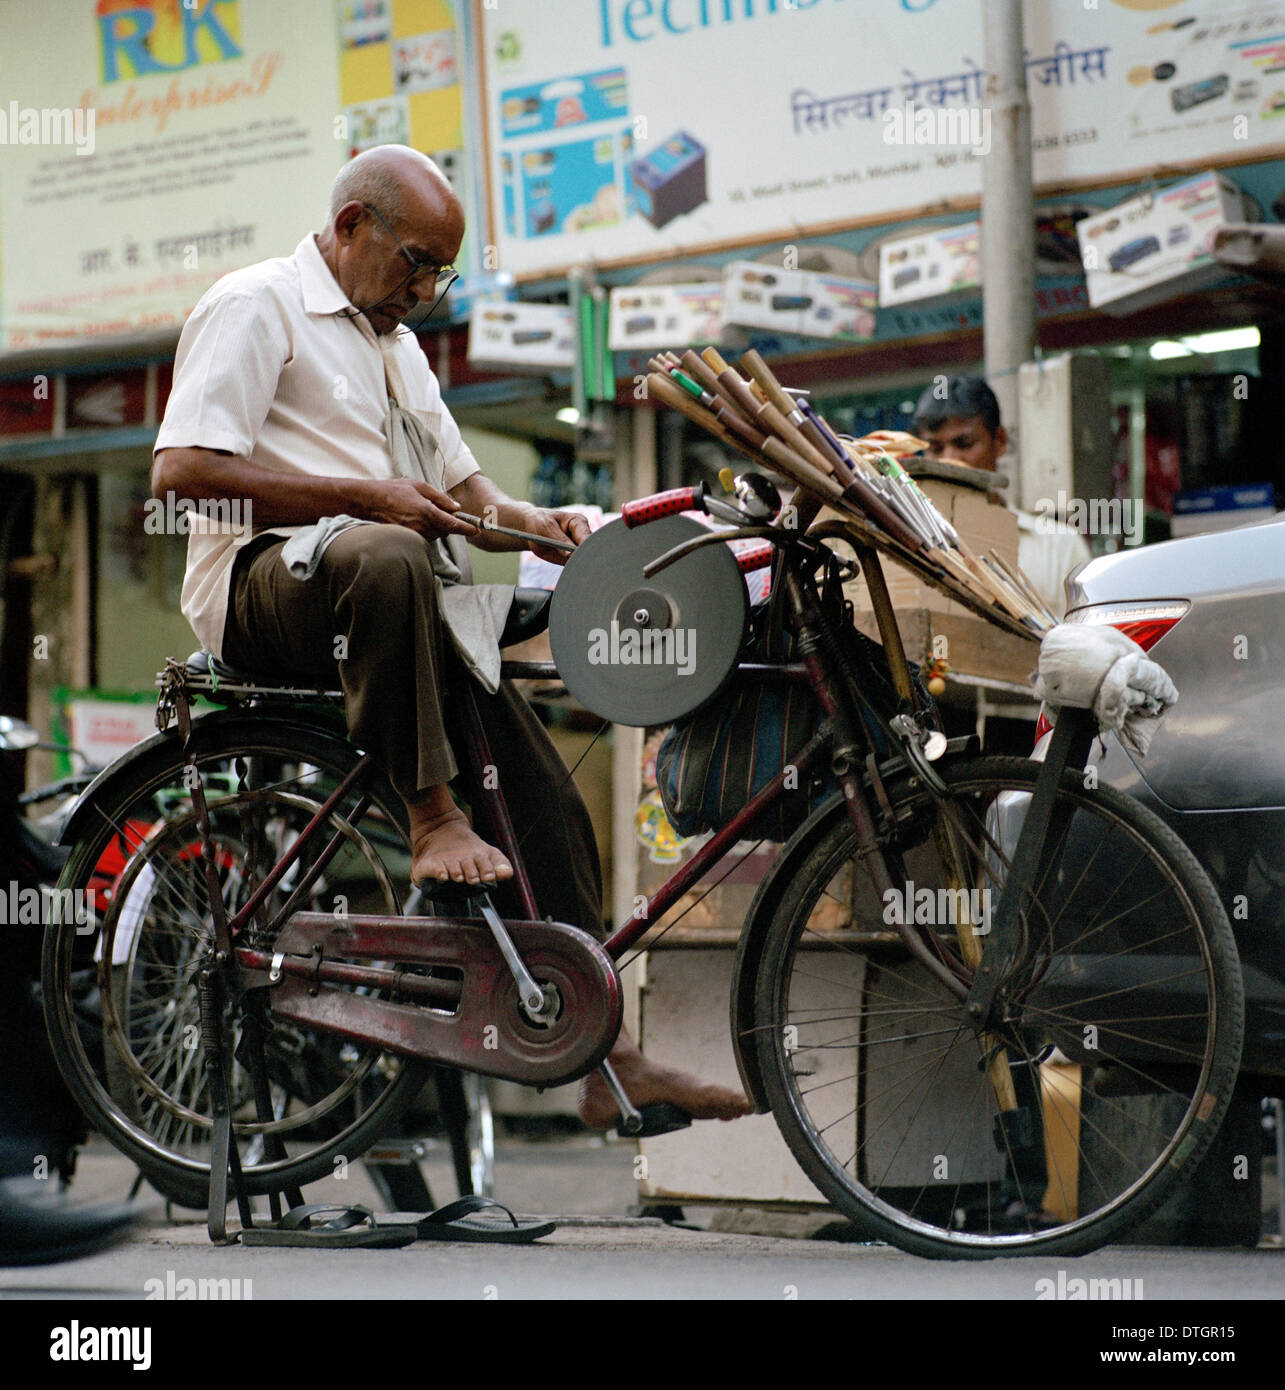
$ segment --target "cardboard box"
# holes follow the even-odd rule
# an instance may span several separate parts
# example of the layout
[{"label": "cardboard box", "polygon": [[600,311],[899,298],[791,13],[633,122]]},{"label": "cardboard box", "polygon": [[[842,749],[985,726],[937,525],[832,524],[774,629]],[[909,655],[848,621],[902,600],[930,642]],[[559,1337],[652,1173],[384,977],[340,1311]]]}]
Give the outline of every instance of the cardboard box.
[{"label": "cardboard box", "polygon": [[[964,541],[979,555],[993,549],[1014,566],[1018,561],[1019,528],[1016,515],[1006,507],[990,503],[986,492],[967,486],[926,478],[919,485],[946,520],[951,523]],[[928,609],[947,614],[971,615],[969,611],[892,560],[885,559],[883,568],[895,610]],[[858,580],[849,586],[849,594],[859,612],[871,610],[869,596],[864,581]]]},{"label": "cardboard box", "polygon": [[[634,351],[672,348],[687,345],[718,343],[734,347],[725,329],[723,314],[723,287],[721,281],[700,283],[617,287],[610,290],[610,317],[609,346],[612,351]],[[739,332],[735,335],[744,341],[745,335]]]},{"label": "cardboard box", "polygon": [[540,372],[573,368],[575,333],[572,310],[567,306],[501,301],[476,303],[470,320],[467,359],[472,366],[502,370],[530,370]]},{"label": "cardboard box", "polygon": [[[1008,633],[974,613],[889,558],[880,559],[908,658],[922,665],[941,650],[942,638],[951,672],[1025,684],[1036,663],[1037,649],[1034,643]],[[920,487],[973,550],[980,554],[993,549],[1012,565],[1017,563],[1019,535],[1017,516],[1006,507],[989,503],[987,492],[968,486],[925,478]],[[865,580],[859,577],[845,585],[845,595],[853,602],[857,628],[877,641],[880,637]]]},{"label": "cardboard box", "polygon": [[892,306],[972,292],[981,284],[980,222],[973,221],[886,242],[880,247],[879,292],[878,301],[881,306]]},{"label": "cardboard box", "polygon": [[856,342],[869,341],[874,337],[877,290],[873,283],[813,271],[787,270],[759,262],[735,261],[724,267],[724,316],[726,323],[837,341]]},{"label": "cardboard box", "polygon": [[1238,186],[1225,176],[1212,172],[1130,198],[1105,212],[1080,220],[1077,230],[1090,304],[1114,314],[1123,314],[1191,292],[1221,278],[1228,272],[1212,258],[1213,233],[1244,216],[1245,198]]},{"label": "cardboard box", "polygon": [[[894,600],[898,625],[908,659],[922,666],[944,647],[951,674],[980,677],[1026,686],[1037,665],[1039,649],[1035,642],[1013,635],[956,605],[948,612],[927,608],[904,608]],[[855,613],[855,624],[862,633],[878,641],[880,636],[874,614],[868,607]]]}]

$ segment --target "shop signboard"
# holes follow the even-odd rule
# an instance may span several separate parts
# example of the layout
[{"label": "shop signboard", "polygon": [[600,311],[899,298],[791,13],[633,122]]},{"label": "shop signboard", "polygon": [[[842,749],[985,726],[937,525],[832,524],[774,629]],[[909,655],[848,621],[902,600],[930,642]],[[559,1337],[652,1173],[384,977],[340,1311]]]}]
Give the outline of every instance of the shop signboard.
[{"label": "shop signboard", "polygon": [[[992,146],[991,85],[983,65],[983,0],[559,0],[555,8],[541,0],[474,1],[484,117],[489,135],[486,178],[499,265],[522,279],[557,274],[576,263],[628,264],[826,234],[913,214],[978,205],[983,163]],[[1026,59],[1037,187],[1051,189],[1136,181],[1158,168],[1184,170],[1281,156],[1285,144],[1285,0],[1229,0],[1193,18],[1187,2],[1025,0]]]},{"label": "shop signboard", "polygon": [[145,0],[126,8],[84,0],[58,0],[42,6],[12,7],[6,19],[6,90],[18,112],[69,112],[72,140],[45,140],[67,126],[51,116],[48,129],[30,143],[10,128],[0,198],[4,347],[22,349],[177,327],[203,291],[223,273],[272,255],[289,254],[307,229],[343,156],[332,130],[337,103],[336,42],[331,26],[317,26],[309,0],[217,0],[194,7]]},{"label": "shop signboard", "polygon": [[1179,492],[1175,495],[1171,535],[1178,537],[1230,529],[1270,520],[1276,516],[1275,491],[1271,482],[1260,484],[1212,487]]},{"label": "shop signboard", "polygon": [[3,99],[0,109],[3,178],[0,182],[0,350],[40,349],[177,329],[203,292],[225,273],[273,256],[290,255],[302,237],[323,225],[329,184],[346,157],[373,144],[400,140],[441,155],[450,173],[462,179],[462,98],[454,0],[42,0],[42,4],[5,6]]}]

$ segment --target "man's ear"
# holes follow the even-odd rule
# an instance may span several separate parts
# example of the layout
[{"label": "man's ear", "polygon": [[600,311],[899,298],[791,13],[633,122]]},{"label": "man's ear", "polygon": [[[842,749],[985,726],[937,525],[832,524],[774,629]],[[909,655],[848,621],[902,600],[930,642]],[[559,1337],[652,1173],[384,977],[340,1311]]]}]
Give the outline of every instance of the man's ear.
[{"label": "man's ear", "polygon": [[365,214],[365,209],[360,201],[354,200],[343,205],[336,214],[333,223],[336,236],[342,241],[346,243],[351,241]]},{"label": "man's ear", "polygon": [[993,436],[995,451],[995,455],[997,459],[1004,455],[1008,446],[1008,438],[1007,433],[1003,425],[999,425],[996,429]]}]

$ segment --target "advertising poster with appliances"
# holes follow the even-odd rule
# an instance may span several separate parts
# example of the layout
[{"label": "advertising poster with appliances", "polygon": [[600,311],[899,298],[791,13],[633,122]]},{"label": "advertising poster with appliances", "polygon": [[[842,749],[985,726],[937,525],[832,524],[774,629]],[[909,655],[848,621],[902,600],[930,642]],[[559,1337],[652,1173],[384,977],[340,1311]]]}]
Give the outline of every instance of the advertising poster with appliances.
[{"label": "advertising poster with appliances", "polygon": [[[178,327],[204,290],[225,272],[274,255],[289,254],[324,209],[326,190],[345,154],[333,127],[339,104],[334,26],[316,23],[316,5],[306,0],[205,0],[191,7],[174,0],[52,0],[43,5],[6,7],[6,50],[23,54],[21,70],[7,61],[7,121],[0,199],[0,233],[4,270],[0,324],[6,349],[22,349]],[[39,141],[25,141],[22,121],[29,110],[42,122]],[[72,140],[45,138],[65,135],[67,123],[44,114],[70,112]]]},{"label": "advertising poster with appliances", "polygon": [[20,350],[177,329],[205,290],[225,273],[273,256],[290,255],[303,236],[323,225],[330,182],[347,157],[376,143],[405,142],[433,155],[464,190],[461,57],[455,0],[50,0],[24,5],[15,1],[4,6],[5,82],[0,103],[0,349]]},{"label": "advertising poster with appliances", "polygon": [[[488,142],[487,190],[501,266],[522,278],[553,274],[584,260],[613,265],[719,249],[830,232],[932,208],[976,206],[992,137],[991,86],[983,67],[983,0],[558,0],[556,7],[540,0],[474,1]],[[1248,0],[1025,0],[1025,38],[1037,189],[1093,184],[1285,154],[1285,3]]]}]

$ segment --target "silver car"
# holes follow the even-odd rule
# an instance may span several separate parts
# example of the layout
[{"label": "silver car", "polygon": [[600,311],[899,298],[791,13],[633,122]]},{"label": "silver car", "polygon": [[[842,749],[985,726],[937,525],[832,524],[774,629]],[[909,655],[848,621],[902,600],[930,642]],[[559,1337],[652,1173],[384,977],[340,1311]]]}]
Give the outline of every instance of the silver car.
[{"label": "silver car", "polygon": [[1169,822],[1195,853],[1216,885],[1236,935],[1245,977],[1247,1014],[1243,1074],[1285,1076],[1285,764],[1283,664],[1285,660],[1285,516],[1262,524],[1155,544],[1092,560],[1068,580],[1068,623],[1110,623],[1134,638],[1170,673],[1181,698],[1166,715],[1144,760],[1129,754],[1113,735],[1094,747],[1099,779],[1136,796]]}]

